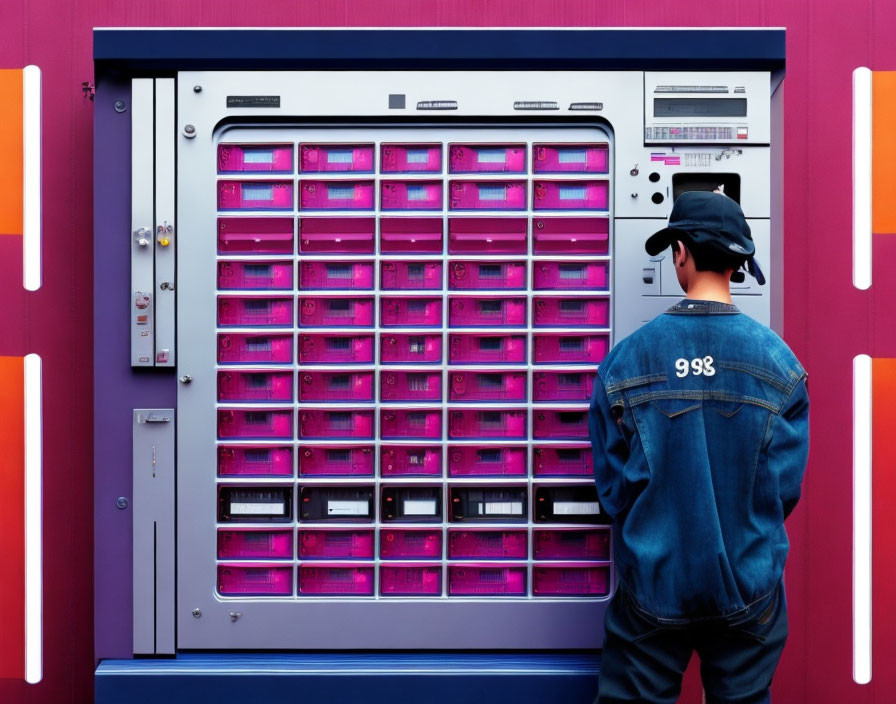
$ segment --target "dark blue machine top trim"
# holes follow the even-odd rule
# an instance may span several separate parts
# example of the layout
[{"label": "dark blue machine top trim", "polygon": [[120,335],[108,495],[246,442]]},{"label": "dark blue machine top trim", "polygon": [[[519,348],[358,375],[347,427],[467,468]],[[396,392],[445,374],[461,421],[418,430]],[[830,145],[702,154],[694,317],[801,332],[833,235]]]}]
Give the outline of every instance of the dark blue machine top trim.
[{"label": "dark blue machine top trim", "polygon": [[94,29],[94,58],[100,69],[113,68],[127,72],[213,69],[218,70],[291,69],[364,70],[705,70],[782,70],[785,62],[785,29],[430,29],[355,29]]}]

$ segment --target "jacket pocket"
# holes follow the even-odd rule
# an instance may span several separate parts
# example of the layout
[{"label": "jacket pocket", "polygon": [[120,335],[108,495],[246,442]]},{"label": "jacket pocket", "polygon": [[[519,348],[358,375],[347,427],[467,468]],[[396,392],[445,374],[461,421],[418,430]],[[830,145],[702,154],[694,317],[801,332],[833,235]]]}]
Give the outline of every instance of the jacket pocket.
[{"label": "jacket pocket", "polygon": [[669,418],[675,418],[690,412],[701,408],[703,402],[690,399],[667,398],[654,400],[650,402],[651,406],[664,415]]}]

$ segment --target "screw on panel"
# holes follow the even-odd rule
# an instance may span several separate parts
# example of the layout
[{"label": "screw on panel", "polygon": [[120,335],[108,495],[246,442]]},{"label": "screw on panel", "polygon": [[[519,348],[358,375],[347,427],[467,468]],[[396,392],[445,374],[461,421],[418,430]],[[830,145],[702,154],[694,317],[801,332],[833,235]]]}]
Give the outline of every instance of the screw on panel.
[{"label": "screw on panel", "polygon": [[232,622],[236,622],[242,615],[242,613],[240,612],[230,612],[230,618]]},{"label": "screw on panel", "polygon": [[116,506],[119,510],[123,510],[128,507],[129,503],[127,498],[123,496],[117,498]]},{"label": "screw on panel", "polygon": [[194,618],[199,618],[203,615],[202,614],[201,610],[199,608],[195,608],[192,610],[192,614]]},{"label": "screw on panel", "polygon": [[193,90],[195,93],[199,93],[202,92],[202,86],[200,85],[194,85]]},{"label": "screw on panel", "polygon": [[179,379],[179,381],[183,384],[188,384],[192,382],[192,376],[188,375],[182,375]]},{"label": "screw on panel", "polygon": [[126,103],[122,100],[117,100],[114,104],[114,110],[118,113],[122,113],[126,111]]},{"label": "screw on panel", "polygon": [[195,126],[191,124],[186,124],[183,130],[184,136],[193,139],[196,135],[196,130]]}]

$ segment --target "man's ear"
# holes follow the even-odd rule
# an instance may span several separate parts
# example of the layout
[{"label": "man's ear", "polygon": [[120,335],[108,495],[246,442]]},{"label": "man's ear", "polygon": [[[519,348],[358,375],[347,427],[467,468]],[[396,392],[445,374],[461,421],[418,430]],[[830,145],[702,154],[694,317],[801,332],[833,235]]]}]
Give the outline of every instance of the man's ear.
[{"label": "man's ear", "polygon": [[680,267],[684,267],[687,260],[688,251],[682,241],[678,240],[675,245],[675,249],[678,253],[677,261],[673,253],[673,262],[676,263]]}]

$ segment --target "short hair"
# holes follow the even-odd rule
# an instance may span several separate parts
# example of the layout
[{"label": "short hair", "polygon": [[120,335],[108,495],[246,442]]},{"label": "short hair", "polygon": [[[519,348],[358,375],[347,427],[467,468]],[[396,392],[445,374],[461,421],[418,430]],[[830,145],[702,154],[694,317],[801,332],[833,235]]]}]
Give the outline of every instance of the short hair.
[{"label": "short hair", "polygon": [[[690,238],[683,234],[678,239],[684,243],[694,260],[695,268],[699,272],[709,271],[722,274],[729,270],[737,270],[746,262],[746,257],[728,255],[713,247],[695,244]],[[673,245],[673,249],[677,249],[677,240]]]}]

